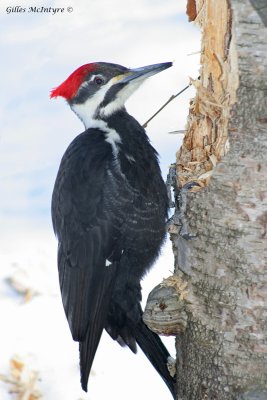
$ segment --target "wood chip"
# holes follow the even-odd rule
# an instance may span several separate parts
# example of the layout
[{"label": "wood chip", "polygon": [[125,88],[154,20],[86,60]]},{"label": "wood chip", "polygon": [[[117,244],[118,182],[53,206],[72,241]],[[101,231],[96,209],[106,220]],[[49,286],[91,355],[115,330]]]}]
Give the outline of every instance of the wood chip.
[{"label": "wood chip", "polygon": [[42,398],[40,391],[36,387],[39,377],[39,373],[36,371],[32,371],[24,362],[20,357],[14,356],[10,361],[10,371],[8,375],[0,375],[0,380],[7,384],[9,387],[9,393],[13,396],[14,400],[38,400]]}]

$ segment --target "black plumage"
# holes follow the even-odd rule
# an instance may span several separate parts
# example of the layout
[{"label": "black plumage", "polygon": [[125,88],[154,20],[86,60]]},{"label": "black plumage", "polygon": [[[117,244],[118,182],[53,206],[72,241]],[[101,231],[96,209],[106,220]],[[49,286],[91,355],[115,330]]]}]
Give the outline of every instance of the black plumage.
[{"label": "black plumage", "polygon": [[165,237],[165,226],[168,208],[168,198],[166,188],[160,172],[157,153],[150,143],[145,131],[136,120],[122,108],[103,118],[99,127],[87,129],[73,140],[67,149],[62,159],[56,180],[52,198],[52,217],[54,229],[58,239],[58,262],[60,286],[64,308],[74,340],[80,341],[80,351],[81,382],[83,389],[87,391],[87,382],[94,357],[103,329],[121,345],[126,345],[135,353],[137,343],[163,379],[174,397],[174,379],[170,376],[167,366],[169,354],[158,336],[149,330],[142,320],[140,281],[158,256]]}]

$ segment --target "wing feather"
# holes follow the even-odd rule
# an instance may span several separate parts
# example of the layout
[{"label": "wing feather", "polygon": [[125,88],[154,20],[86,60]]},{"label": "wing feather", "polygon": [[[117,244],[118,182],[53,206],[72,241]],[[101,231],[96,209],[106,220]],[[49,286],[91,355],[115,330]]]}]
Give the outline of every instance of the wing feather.
[{"label": "wing feather", "polygon": [[[58,263],[60,286],[63,304],[71,331],[74,340],[83,341],[87,337],[99,331],[100,336],[104,326],[102,321],[98,320],[98,311],[105,308],[108,294],[112,292],[111,288],[112,282],[110,275],[111,269],[107,274],[106,260],[112,251],[113,244],[112,240],[114,230],[110,216],[105,210],[103,187],[105,187],[107,166],[112,160],[112,152],[109,144],[105,144],[100,132],[92,129],[91,133],[87,131],[75,138],[63,156],[56,181],[52,199],[52,216],[54,228],[59,241],[58,252]],[[87,328],[93,324],[95,332]]]}]

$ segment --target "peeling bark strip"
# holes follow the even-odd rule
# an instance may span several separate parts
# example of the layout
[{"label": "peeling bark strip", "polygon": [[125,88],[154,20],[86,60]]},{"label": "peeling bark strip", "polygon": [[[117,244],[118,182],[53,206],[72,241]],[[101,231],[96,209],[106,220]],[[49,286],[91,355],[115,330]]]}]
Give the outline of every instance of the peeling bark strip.
[{"label": "peeling bark strip", "polygon": [[170,228],[176,262],[175,271],[177,278],[188,283],[186,300],[183,308],[179,297],[179,306],[187,315],[185,328],[177,337],[177,400],[267,400],[267,103],[266,99],[267,85],[267,31],[264,25],[266,7],[260,7],[261,0],[191,0],[196,6],[195,20],[203,29],[201,65],[201,82],[195,82],[197,93],[195,99],[191,102],[187,130],[183,144],[177,155],[177,183],[180,187],[190,180],[196,180],[206,187],[188,197],[187,216],[191,231],[197,234],[197,239],[188,241],[180,236],[174,226]]},{"label": "peeling bark strip", "polygon": [[[228,124],[231,108],[236,100],[236,91],[238,87],[238,72],[235,39],[231,29],[231,11],[226,0],[212,1],[196,0],[189,0],[187,9],[190,20],[194,19],[202,28],[203,34],[201,57],[201,81],[191,81],[197,90],[197,95],[190,105],[189,115],[184,142],[177,154],[177,165],[178,187],[182,186],[187,182],[193,180],[204,186],[208,184],[213,169],[221,158],[228,152]],[[196,8],[196,15],[193,13]]]},{"label": "peeling bark strip", "polygon": [[[170,230],[175,257],[175,277],[186,289],[186,297],[173,287],[157,287],[151,294],[146,316],[152,328],[164,334],[177,333],[177,400],[267,400],[267,95],[267,29],[264,24],[267,19],[266,0],[189,0],[190,18],[195,20],[202,28],[203,33],[201,61],[202,65],[200,82],[195,82],[197,93],[190,106],[187,130],[182,148],[177,152],[177,184],[179,188],[188,181],[196,180],[204,186],[196,193],[188,195],[187,216],[191,232],[198,236],[193,240],[185,240],[178,232],[180,228],[175,221],[181,220],[178,208],[172,220]],[[177,321],[178,327],[170,325],[171,320]],[[181,313],[180,318],[173,314],[174,310]]]}]

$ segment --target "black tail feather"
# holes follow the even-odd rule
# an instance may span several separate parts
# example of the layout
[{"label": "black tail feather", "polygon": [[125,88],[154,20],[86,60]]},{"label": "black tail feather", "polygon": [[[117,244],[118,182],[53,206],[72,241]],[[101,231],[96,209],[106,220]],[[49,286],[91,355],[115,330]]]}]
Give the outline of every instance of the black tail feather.
[{"label": "black tail feather", "polygon": [[90,372],[96,351],[103,331],[108,311],[110,299],[112,293],[116,269],[116,263],[109,267],[104,280],[98,289],[98,298],[96,303],[92,308],[92,312],[90,316],[90,321],[87,330],[86,335],[84,340],[79,343],[80,359],[80,363],[81,385],[83,390],[87,393],[87,386]]},{"label": "black tail feather", "polygon": [[[96,325],[100,328],[96,331],[93,327],[89,327],[84,341],[79,343],[80,359],[80,363],[81,385],[83,390],[87,393],[87,387],[89,376],[94,358],[97,349],[103,330],[103,326],[101,327],[102,323],[101,325],[100,320]],[[92,331],[94,332],[92,335]]]},{"label": "black tail feather", "polygon": [[153,332],[140,320],[140,321],[134,330],[135,337],[138,344],[146,356],[152,364],[162,378],[169,389],[174,399],[176,399],[175,384],[175,380],[170,374],[167,366],[170,355],[168,351],[162,342],[159,336]]}]

